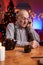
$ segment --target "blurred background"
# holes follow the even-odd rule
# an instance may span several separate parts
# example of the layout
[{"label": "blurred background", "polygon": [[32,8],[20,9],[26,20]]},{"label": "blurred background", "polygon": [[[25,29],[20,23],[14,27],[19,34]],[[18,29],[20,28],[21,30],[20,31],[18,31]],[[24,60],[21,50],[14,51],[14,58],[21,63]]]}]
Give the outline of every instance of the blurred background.
[{"label": "blurred background", "polygon": [[[32,18],[33,22],[33,27],[37,32],[40,36],[40,39],[43,40],[43,0],[0,0],[0,40],[1,42],[3,38],[5,38],[6,31],[6,27],[9,22],[9,20],[12,20],[12,17],[14,22],[16,20],[14,19],[16,15],[17,12],[22,9],[26,9],[29,13],[30,14],[30,18]],[[12,12],[13,13],[10,12],[11,10]]]}]

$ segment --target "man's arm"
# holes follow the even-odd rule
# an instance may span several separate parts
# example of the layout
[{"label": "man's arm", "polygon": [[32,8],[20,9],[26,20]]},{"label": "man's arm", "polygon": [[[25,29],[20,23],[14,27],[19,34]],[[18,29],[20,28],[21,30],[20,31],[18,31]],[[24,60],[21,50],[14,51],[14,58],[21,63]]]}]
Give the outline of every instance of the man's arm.
[{"label": "man's arm", "polygon": [[35,48],[39,46],[40,38],[37,32],[33,29],[31,29],[30,32],[32,33],[33,37],[34,40],[30,42],[33,49],[34,48]]},{"label": "man's arm", "polygon": [[37,42],[40,42],[40,37],[38,33],[34,30],[34,32],[35,38]]},{"label": "man's arm", "polygon": [[9,23],[7,26],[6,31],[6,39],[14,39],[14,24],[13,23]]},{"label": "man's arm", "polygon": [[40,42],[40,38],[38,34],[34,29],[31,29],[29,30],[32,35],[33,35],[33,39],[37,41],[38,42]]}]

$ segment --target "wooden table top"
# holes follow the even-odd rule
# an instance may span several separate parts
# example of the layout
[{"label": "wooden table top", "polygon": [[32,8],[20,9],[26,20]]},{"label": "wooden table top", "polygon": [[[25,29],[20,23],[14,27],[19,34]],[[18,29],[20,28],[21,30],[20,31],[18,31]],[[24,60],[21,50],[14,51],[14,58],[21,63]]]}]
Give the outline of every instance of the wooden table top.
[{"label": "wooden table top", "polygon": [[0,61],[0,65],[37,65],[37,61],[42,57],[43,57],[43,46],[40,47],[35,49],[32,49],[30,53],[24,53],[24,48],[18,47],[17,46],[14,50],[6,51],[5,57],[5,61]]}]

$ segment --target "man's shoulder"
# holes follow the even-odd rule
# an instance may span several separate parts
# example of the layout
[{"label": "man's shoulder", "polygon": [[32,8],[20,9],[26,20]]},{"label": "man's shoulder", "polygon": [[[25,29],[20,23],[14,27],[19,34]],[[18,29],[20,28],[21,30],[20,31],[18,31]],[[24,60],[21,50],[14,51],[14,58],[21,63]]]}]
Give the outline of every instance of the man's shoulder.
[{"label": "man's shoulder", "polygon": [[14,23],[10,23],[7,25],[14,25]]},{"label": "man's shoulder", "polygon": [[15,24],[11,22],[12,23],[10,23],[6,26],[11,27],[18,29],[19,27],[17,23]]},{"label": "man's shoulder", "polygon": [[14,27],[14,24],[12,23],[10,23],[6,26],[9,27]]}]

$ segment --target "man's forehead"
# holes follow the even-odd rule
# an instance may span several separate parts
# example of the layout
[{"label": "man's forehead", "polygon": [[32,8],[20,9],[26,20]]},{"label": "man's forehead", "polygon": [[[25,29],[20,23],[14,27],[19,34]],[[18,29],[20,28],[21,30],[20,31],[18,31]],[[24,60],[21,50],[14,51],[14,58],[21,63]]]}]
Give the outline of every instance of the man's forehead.
[{"label": "man's forehead", "polygon": [[25,14],[23,14],[22,17],[27,18],[29,18],[29,15]]},{"label": "man's forehead", "polygon": [[22,16],[26,18],[30,17],[29,16],[28,12],[22,12]]},{"label": "man's forehead", "polygon": [[29,17],[29,13],[25,10],[21,10],[18,14],[18,16],[19,16],[22,17],[20,16],[27,18]]}]

